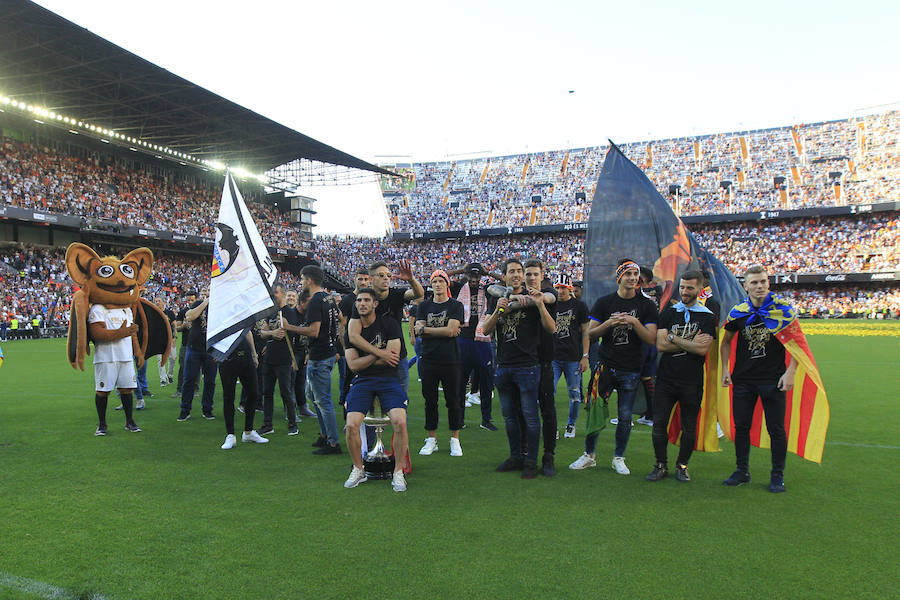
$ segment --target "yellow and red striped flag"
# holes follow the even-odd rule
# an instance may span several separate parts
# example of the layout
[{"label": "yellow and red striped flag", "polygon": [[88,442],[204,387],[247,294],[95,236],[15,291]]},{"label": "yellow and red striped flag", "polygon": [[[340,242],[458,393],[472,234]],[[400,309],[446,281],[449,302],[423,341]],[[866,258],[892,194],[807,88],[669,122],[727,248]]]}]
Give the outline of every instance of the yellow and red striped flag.
[{"label": "yellow and red striped flag", "polygon": [[[792,389],[786,392],[785,425],[788,441],[788,451],[813,462],[821,463],[830,416],[830,409],[821,376],[798,320],[794,317],[770,326],[770,330],[786,349],[786,365],[792,358],[797,362]],[[723,387],[719,377],[719,422],[728,437],[734,439],[731,387]],[[750,434],[751,445],[763,448],[770,448],[770,440],[766,427],[762,404],[758,401],[754,411]],[[731,364],[734,364],[737,335],[732,339]]]},{"label": "yellow and red striped flag", "polygon": [[[701,404],[697,419],[695,451],[716,452],[720,451],[717,432],[719,382],[718,353],[718,340],[714,340],[707,353],[704,368],[703,392]],[[680,409],[680,402],[674,406],[670,416],[668,430],[669,441],[673,444],[679,445],[682,432]]]}]

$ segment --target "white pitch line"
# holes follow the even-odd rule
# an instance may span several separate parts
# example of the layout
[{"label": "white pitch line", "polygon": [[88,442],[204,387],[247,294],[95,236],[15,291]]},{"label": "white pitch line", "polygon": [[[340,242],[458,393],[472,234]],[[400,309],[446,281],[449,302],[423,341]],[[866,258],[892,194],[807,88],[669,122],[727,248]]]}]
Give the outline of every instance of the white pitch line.
[{"label": "white pitch line", "polygon": [[826,446],[840,446],[853,447],[864,448],[881,449],[900,450],[900,446],[894,445],[868,444],[857,443],[843,442],[826,442]]},{"label": "white pitch line", "polygon": [[42,582],[6,573],[0,572],[0,588],[4,587],[14,589],[35,596],[49,600],[108,600],[107,598],[97,593],[92,594],[89,596],[82,596],[70,590]]}]

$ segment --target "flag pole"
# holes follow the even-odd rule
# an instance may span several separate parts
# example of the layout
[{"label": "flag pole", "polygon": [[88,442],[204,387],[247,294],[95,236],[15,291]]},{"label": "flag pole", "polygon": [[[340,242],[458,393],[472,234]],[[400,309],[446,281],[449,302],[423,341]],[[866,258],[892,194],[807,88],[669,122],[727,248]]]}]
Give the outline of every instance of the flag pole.
[{"label": "flag pole", "polygon": [[283,315],[279,309],[280,327],[285,333],[285,340],[287,344],[290,356],[291,356],[292,364],[294,370],[299,372],[299,368],[295,357],[290,338],[290,334],[284,329],[284,322]]}]

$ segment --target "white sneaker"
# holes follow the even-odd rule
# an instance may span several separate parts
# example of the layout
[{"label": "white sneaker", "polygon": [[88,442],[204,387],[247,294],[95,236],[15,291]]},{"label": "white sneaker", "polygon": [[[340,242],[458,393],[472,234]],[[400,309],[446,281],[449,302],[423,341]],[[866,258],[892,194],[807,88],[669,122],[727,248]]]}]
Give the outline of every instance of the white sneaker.
[{"label": "white sneaker", "polygon": [[575,425],[567,425],[565,431],[564,437],[567,438],[574,438],[575,436]]},{"label": "white sneaker", "polygon": [[647,425],[652,427],[653,425],[653,420],[643,416],[636,421],[638,424]]},{"label": "white sneaker", "polygon": [[580,470],[592,467],[596,467],[596,459],[585,453],[575,461],[569,465],[569,468],[573,470]]},{"label": "white sneaker", "polygon": [[[610,423],[614,425],[617,425],[619,421],[618,418],[612,418],[611,420],[610,418]],[[632,428],[634,425],[634,421],[632,421]],[[650,423],[652,426],[652,421]]]},{"label": "white sneaker", "polygon": [[722,438],[726,435],[725,434],[719,423],[717,421],[717,436],[720,440]]},{"label": "white sneaker", "polygon": [[406,482],[402,470],[400,471],[395,471],[393,475],[392,483],[392,487],[395,492],[403,492],[407,490]]},{"label": "white sneaker", "polygon": [[465,408],[469,408],[473,406],[473,404],[467,399],[465,402]]},{"label": "white sneaker", "polygon": [[425,439],[425,444],[419,452],[420,455],[428,456],[432,454],[438,450],[438,445],[435,437],[429,437]]},{"label": "white sneaker", "polygon": [[464,455],[459,441],[459,439],[451,437],[450,440],[450,455],[456,457]]},{"label": "white sneaker", "polygon": [[359,484],[367,481],[367,477],[364,470],[355,466],[353,466],[350,474],[344,485],[345,488],[354,488]]},{"label": "white sneaker", "polygon": [[234,434],[227,434],[224,442],[221,447],[224,450],[232,449],[236,444],[236,438]]},{"label": "white sneaker", "polygon": [[244,432],[242,435],[242,442],[246,442],[259,443],[261,444],[270,442],[269,440],[259,435],[254,429],[249,432]]},{"label": "white sneaker", "polygon": [[618,474],[625,475],[629,475],[630,471],[626,465],[623,457],[613,457],[612,462],[612,467]]},{"label": "white sneaker", "polygon": [[143,399],[137,401],[137,403],[135,407],[136,410],[144,410],[145,408],[145,403]]},{"label": "white sneaker", "polygon": [[468,401],[473,405],[479,405],[481,404],[480,399],[480,395],[478,394],[471,393],[467,395]]}]

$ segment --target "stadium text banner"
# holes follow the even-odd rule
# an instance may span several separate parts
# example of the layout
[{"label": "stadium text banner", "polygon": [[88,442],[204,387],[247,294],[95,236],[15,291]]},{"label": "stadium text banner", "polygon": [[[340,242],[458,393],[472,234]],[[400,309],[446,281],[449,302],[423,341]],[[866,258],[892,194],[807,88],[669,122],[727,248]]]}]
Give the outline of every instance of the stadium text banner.
[{"label": "stadium text banner", "polygon": [[277,270],[229,171],[226,176],[216,229],[216,236],[213,251],[207,325],[207,347],[216,360],[224,360],[241,342],[244,335],[255,322],[268,316],[277,310],[272,287],[277,277]]}]

